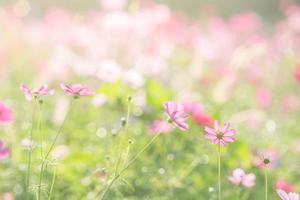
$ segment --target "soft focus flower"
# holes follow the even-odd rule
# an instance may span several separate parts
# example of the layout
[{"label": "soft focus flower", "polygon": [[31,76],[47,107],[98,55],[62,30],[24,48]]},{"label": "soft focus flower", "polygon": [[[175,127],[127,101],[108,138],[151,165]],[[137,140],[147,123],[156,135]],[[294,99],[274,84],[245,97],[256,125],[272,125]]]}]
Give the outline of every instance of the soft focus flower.
[{"label": "soft focus flower", "polygon": [[256,92],[256,100],[259,106],[263,108],[266,108],[270,106],[272,102],[272,98],[271,94],[269,90],[265,88],[259,88]]},{"label": "soft focus flower", "polygon": [[69,149],[67,145],[61,145],[59,146],[58,146],[53,150],[52,155],[51,153],[53,159],[60,160],[65,158],[69,153]]},{"label": "soft focus flower", "polygon": [[295,190],[294,186],[290,184],[283,180],[278,180],[275,185],[275,188],[278,189],[282,190],[288,193],[290,192],[294,192]]},{"label": "soft focus flower", "polygon": [[35,143],[33,142],[35,141],[28,139],[30,138],[26,138],[22,140],[21,143],[22,146],[27,149],[33,148]]},{"label": "soft focus flower", "polygon": [[187,102],[183,104],[184,111],[188,113],[190,113],[192,114],[191,118],[192,116],[193,121],[202,126],[208,126],[212,125],[213,121],[212,117],[205,113],[202,105],[198,103],[194,102]]},{"label": "soft focus flower", "polygon": [[287,193],[284,191],[279,189],[278,188],[277,193],[282,200],[299,200],[299,195],[296,193],[291,193],[293,192]]},{"label": "soft focus flower", "polygon": [[250,188],[254,186],[255,184],[256,176],[252,173],[246,174],[243,169],[235,169],[230,177],[228,178],[230,182],[234,184],[239,186],[241,185],[247,188]]},{"label": "soft focus flower", "polygon": [[11,109],[4,104],[5,103],[0,102],[0,124],[11,123],[14,119],[13,114]]},{"label": "soft focus flower", "polygon": [[62,83],[61,86],[62,89],[67,93],[72,96],[76,98],[82,96],[91,96],[92,94],[92,92],[87,88],[82,86],[81,84],[69,85]]},{"label": "soft focus flower", "polygon": [[236,134],[236,131],[232,129],[230,129],[230,125],[229,123],[225,123],[223,127],[220,127],[218,121],[215,121],[214,123],[214,127],[215,128],[205,127],[205,137],[210,140],[213,144],[218,144],[222,146],[224,146],[228,143],[231,143],[235,141],[234,135]]},{"label": "soft focus flower", "polygon": [[150,127],[150,130],[149,130],[151,134],[164,133],[168,133],[172,131],[172,126],[168,123],[162,120],[155,120]]},{"label": "soft focus flower", "polygon": [[43,85],[39,88],[34,90],[29,89],[26,85],[22,84],[20,86],[20,90],[23,92],[26,99],[26,100],[30,101],[34,98],[39,98],[45,96],[52,96],[54,94],[54,90],[49,89],[47,85]]},{"label": "soft focus flower", "polygon": [[10,150],[6,147],[4,145],[3,141],[0,140],[0,160],[8,158],[10,154]]},{"label": "soft focus flower", "polygon": [[176,103],[176,102],[171,101],[164,104],[164,110],[167,115],[168,115],[169,119],[168,121],[178,127],[182,130],[186,131],[189,127],[189,125],[185,122],[188,118],[189,116],[186,114],[185,113],[181,106]]},{"label": "soft focus flower", "polygon": [[298,65],[297,66],[295,73],[295,77],[298,82],[300,82],[300,64]]},{"label": "soft focus flower", "polygon": [[276,168],[278,167],[280,163],[280,159],[278,151],[275,149],[267,149],[269,150],[264,150],[260,152],[258,152],[258,155],[254,157],[254,164],[257,168],[261,169],[270,168]]}]

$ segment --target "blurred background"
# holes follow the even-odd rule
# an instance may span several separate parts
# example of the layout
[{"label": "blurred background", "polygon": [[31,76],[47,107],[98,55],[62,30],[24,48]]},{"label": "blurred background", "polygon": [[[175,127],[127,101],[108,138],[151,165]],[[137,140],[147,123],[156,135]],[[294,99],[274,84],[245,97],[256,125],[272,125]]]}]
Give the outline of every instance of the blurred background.
[{"label": "blurred background", "polygon": [[[25,199],[28,150],[33,147],[32,173],[29,190],[30,199],[36,199],[37,187],[42,185],[42,199],[49,198],[52,178],[56,176],[52,199],[96,199],[114,175],[119,155],[123,166],[156,134],[158,129],[163,129],[163,134],[126,172],[113,186],[107,195],[107,199],[119,199],[190,200],[197,199],[216,200],[217,148],[204,138],[204,127],[213,125],[214,120],[229,122],[238,133],[235,142],[222,149],[222,182],[224,199],[233,200],[239,191],[241,200],[261,200],[264,195],[264,169],[269,170],[270,181],[268,188],[270,199],[278,199],[276,189],[280,188],[288,192],[300,192],[300,134],[299,129],[300,89],[300,1],[282,0],[130,0],[0,0],[0,189],[0,200]],[[190,116],[190,129],[185,133],[167,123],[162,104],[171,100],[177,101]],[[33,91],[44,83],[55,90],[55,96],[44,97],[38,117],[32,117],[36,103],[26,101],[19,87],[22,82]],[[40,154],[40,133],[44,134],[44,148],[49,148],[67,112],[71,113],[47,163],[47,168],[40,185],[39,172],[43,158]],[[72,99],[59,88],[61,83],[80,83],[94,92],[93,96],[79,99],[75,104],[71,104]],[[228,178],[237,167],[256,176],[255,186],[247,187],[230,182]],[[270,165],[262,166],[262,160],[267,157],[272,161]],[[123,128],[124,117],[129,117],[128,130]],[[33,140],[29,141],[29,133],[33,126]],[[38,130],[37,123],[42,124]]]},{"label": "blurred background", "polygon": [[[155,0],[155,2],[164,4],[169,6],[172,10],[183,12],[190,16],[196,17],[201,16],[203,10],[209,8],[215,10],[219,14],[226,17],[244,12],[251,11],[257,12],[259,15],[263,16],[264,20],[270,21],[274,21],[278,19],[282,16],[279,5],[285,1],[275,0],[266,0],[262,1],[258,0],[246,0],[242,1],[238,0],[223,1],[215,0],[189,0],[185,1],[179,0]],[[42,1],[36,0],[3,0],[0,2],[0,6],[6,6],[15,4],[18,2],[28,2],[30,5],[30,10],[31,10],[29,15],[34,16],[40,16],[47,8],[52,7],[59,7],[81,12],[87,10],[100,8],[99,1],[97,0],[89,0],[85,1],[77,0],[64,1],[58,0],[46,0]],[[300,3],[300,0],[295,0],[294,3]]]}]

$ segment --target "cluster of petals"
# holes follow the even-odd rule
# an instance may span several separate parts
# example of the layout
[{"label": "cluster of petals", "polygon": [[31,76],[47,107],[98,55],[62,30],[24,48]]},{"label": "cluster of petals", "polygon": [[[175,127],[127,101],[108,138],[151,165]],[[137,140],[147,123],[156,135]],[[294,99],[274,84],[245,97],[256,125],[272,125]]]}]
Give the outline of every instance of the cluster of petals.
[{"label": "cluster of petals", "polygon": [[173,101],[169,101],[164,104],[164,110],[167,115],[168,115],[169,119],[168,121],[173,124],[177,127],[184,131],[186,131],[189,127],[189,125],[185,122],[187,121],[189,117],[184,111],[181,105],[180,105]]},{"label": "cluster of petals", "polygon": [[10,150],[6,147],[5,146],[3,142],[3,141],[0,140],[0,160],[8,158],[10,155]]},{"label": "cluster of petals", "polygon": [[14,118],[12,110],[4,104],[5,103],[0,102],[0,124],[5,124],[10,123],[14,121]]},{"label": "cluster of petals", "polygon": [[68,85],[63,83],[60,85],[63,90],[68,94],[74,97],[89,96],[91,96],[93,94],[88,88],[84,87],[80,84]]},{"label": "cluster of petals", "polygon": [[30,101],[34,98],[40,98],[44,96],[52,96],[54,94],[54,90],[50,89],[49,89],[47,85],[42,85],[42,86],[38,88],[33,90],[29,89],[26,85],[22,84],[20,85],[20,89],[23,93],[27,101]]},{"label": "cluster of petals", "polygon": [[281,199],[282,200],[299,200],[299,194],[292,192],[288,193],[280,189],[279,190],[278,188],[277,193]]},{"label": "cluster of petals", "polygon": [[294,192],[295,190],[295,189],[294,185],[292,185],[287,182],[283,180],[278,180],[275,185],[275,188],[278,189],[282,190],[288,193],[290,192]]},{"label": "cluster of petals", "polygon": [[[37,89],[32,90],[27,87],[26,85],[22,84],[20,85],[20,89],[23,93],[26,99],[26,100],[31,101],[35,98],[38,99],[45,96],[51,96],[54,94],[54,90],[50,89],[49,88],[47,85],[43,85]],[[60,85],[63,91],[72,96],[77,98],[83,96],[88,96],[92,95],[92,93],[88,88],[84,87],[80,84],[68,85],[63,83]]]},{"label": "cluster of petals", "polygon": [[246,188],[250,188],[254,186],[255,185],[256,177],[253,173],[251,173],[247,174],[243,169],[239,169],[239,168],[234,170],[231,176],[228,177],[229,181],[235,185],[240,186],[244,186]]},{"label": "cluster of petals", "polygon": [[206,127],[205,128],[205,138],[209,140],[214,144],[224,146],[228,143],[231,143],[235,141],[235,140],[234,136],[236,135],[236,131],[232,129],[230,129],[230,125],[229,123],[225,123],[221,128],[217,120],[214,123],[214,128]]},{"label": "cluster of petals", "polygon": [[213,120],[211,116],[210,117],[207,113],[206,114],[202,105],[196,102],[187,102],[183,103],[184,112],[191,113],[191,117],[196,124],[203,126],[209,126],[213,124]]}]

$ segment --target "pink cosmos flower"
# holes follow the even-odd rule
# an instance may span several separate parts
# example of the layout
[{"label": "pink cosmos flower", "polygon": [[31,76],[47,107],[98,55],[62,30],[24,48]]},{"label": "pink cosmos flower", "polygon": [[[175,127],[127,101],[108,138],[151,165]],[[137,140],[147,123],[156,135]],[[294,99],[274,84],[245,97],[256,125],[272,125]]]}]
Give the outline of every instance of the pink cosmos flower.
[{"label": "pink cosmos flower", "polygon": [[4,103],[0,102],[0,124],[11,123],[14,119],[13,114],[10,108],[5,105]]},{"label": "pink cosmos flower", "polygon": [[87,88],[82,86],[81,84],[69,85],[63,83],[60,85],[63,90],[70,95],[76,98],[77,98],[81,96],[91,96],[92,94],[92,92]]},{"label": "pink cosmos flower", "polygon": [[213,144],[217,144],[223,146],[224,146],[228,143],[231,143],[235,141],[234,135],[236,134],[236,131],[232,129],[230,129],[230,125],[229,123],[225,123],[223,127],[220,127],[218,121],[215,121],[214,124],[214,128],[206,127],[205,128],[205,135],[206,139],[209,139]]},{"label": "pink cosmos flower", "polygon": [[291,192],[290,193],[286,193],[285,191],[279,189],[278,188],[277,193],[282,200],[299,200],[299,194]]},{"label": "pink cosmos flower", "polygon": [[168,123],[162,120],[155,120],[150,127],[151,128],[149,130],[151,134],[164,133],[168,133],[172,131],[172,126]]},{"label": "pink cosmos flower", "polygon": [[8,158],[10,154],[10,150],[4,146],[3,140],[2,142],[0,139],[0,160]]},{"label": "pink cosmos flower", "polygon": [[27,87],[26,85],[22,84],[20,85],[20,89],[24,94],[27,101],[31,101],[34,98],[40,98],[44,96],[52,96],[54,94],[54,90],[49,89],[47,85],[42,85],[40,88],[32,90]]},{"label": "pink cosmos flower", "polygon": [[278,180],[275,185],[275,188],[278,189],[282,190],[288,193],[290,192],[294,192],[295,190],[294,186],[283,180]]},{"label": "pink cosmos flower", "polygon": [[230,177],[228,178],[230,182],[234,184],[239,186],[241,185],[247,188],[250,188],[254,186],[255,184],[256,176],[252,173],[246,174],[243,169],[235,169]]},{"label": "pink cosmos flower", "polygon": [[178,105],[176,102],[172,101],[171,101],[164,104],[164,110],[167,115],[168,115],[169,119],[168,121],[176,126],[182,130],[185,131],[189,128],[189,125],[185,122],[189,117],[184,111],[181,106],[182,105]]}]

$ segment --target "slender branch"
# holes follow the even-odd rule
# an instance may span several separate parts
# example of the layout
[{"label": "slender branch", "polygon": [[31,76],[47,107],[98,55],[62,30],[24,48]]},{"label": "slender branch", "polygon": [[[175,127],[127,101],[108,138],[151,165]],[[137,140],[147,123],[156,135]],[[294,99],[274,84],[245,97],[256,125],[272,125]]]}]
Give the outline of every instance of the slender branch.
[{"label": "slender branch", "polygon": [[54,187],[55,180],[56,180],[57,169],[55,166],[54,171],[54,173],[52,179],[52,181],[49,193],[48,200],[51,200]]},{"label": "slender branch", "polygon": [[33,138],[34,123],[36,108],[36,104],[34,104],[32,116],[31,125],[30,135],[29,138],[30,142],[28,154],[27,168],[26,181],[26,185],[25,192],[26,200],[30,199],[29,198],[29,194],[30,178],[31,168],[32,152],[32,145],[31,145]]},{"label": "slender branch", "polygon": [[104,200],[105,196],[116,180],[131,166],[145,150],[147,150],[152,143],[162,134],[158,133],[135,155],[121,171],[116,175],[114,177],[104,191],[101,196],[100,200]]},{"label": "slender branch", "polygon": [[268,178],[267,169],[264,170],[265,184],[265,200],[268,200]]},{"label": "slender branch", "polygon": [[218,200],[221,200],[221,146],[219,143],[218,148]]}]

